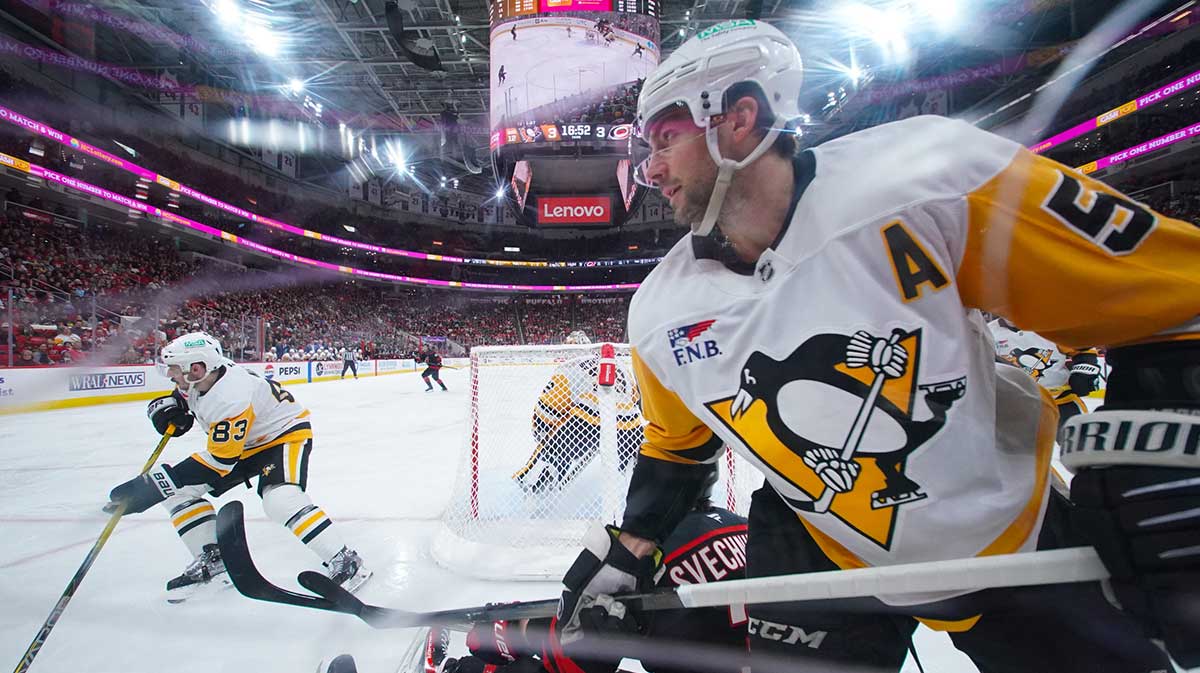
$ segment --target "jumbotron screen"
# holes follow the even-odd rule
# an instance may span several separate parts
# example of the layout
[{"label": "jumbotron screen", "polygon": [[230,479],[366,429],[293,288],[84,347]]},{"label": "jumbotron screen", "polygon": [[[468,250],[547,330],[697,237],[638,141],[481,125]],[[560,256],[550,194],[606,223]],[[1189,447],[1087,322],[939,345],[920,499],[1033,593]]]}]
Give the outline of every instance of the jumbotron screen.
[{"label": "jumbotron screen", "polygon": [[640,81],[656,68],[659,60],[659,19],[653,15],[610,11],[614,0],[537,0],[538,12],[529,14],[530,4],[508,0],[494,3],[490,50],[492,151],[514,144],[551,144],[566,140],[619,141],[629,137]]}]

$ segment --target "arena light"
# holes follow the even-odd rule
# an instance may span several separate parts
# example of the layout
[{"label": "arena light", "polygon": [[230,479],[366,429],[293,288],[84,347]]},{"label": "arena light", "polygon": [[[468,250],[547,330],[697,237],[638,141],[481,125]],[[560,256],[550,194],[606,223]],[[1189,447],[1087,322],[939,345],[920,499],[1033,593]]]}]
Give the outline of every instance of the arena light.
[{"label": "arena light", "polygon": [[956,27],[958,23],[960,6],[958,0],[915,0],[915,5],[925,13],[942,32],[947,32]]},{"label": "arena light", "polygon": [[217,0],[213,8],[219,20],[224,23],[233,25],[237,23],[241,13],[237,3],[232,0]]},{"label": "arena light", "polygon": [[398,173],[403,174],[407,171],[407,162],[402,148],[399,143],[389,142],[385,146],[387,155],[390,161]]},{"label": "arena light", "polygon": [[278,56],[281,49],[281,42],[279,37],[274,32],[264,27],[260,27],[248,32],[247,38],[250,42],[253,49],[263,55],[273,57]]},{"label": "arena light", "polygon": [[495,195],[495,199],[503,199],[505,195],[505,191],[503,187],[501,187],[496,190]]},{"label": "arena light", "polygon": [[299,95],[303,91],[305,86],[303,81],[297,78],[292,78],[289,83],[289,87],[293,95]]},{"label": "arena light", "polygon": [[857,84],[860,80],[862,78],[863,72],[857,65],[852,65],[847,71],[847,76],[853,84]]},{"label": "arena light", "polygon": [[347,224],[343,224],[342,226],[347,232],[354,233],[357,231],[356,227]]},{"label": "arena light", "polygon": [[521,252],[521,248],[514,246],[504,246],[504,252],[513,253],[517,253]]},{"label": "arena light", "polygon": [[909,49],[905,34],[911,19],[904,8],[898,7],[883,10],[857,2],[843,6],[838,13],[842,21],[846,23],[852,33],[873,40],[879,47],[885,58],[893,62],[902,63],[908,59]]}]

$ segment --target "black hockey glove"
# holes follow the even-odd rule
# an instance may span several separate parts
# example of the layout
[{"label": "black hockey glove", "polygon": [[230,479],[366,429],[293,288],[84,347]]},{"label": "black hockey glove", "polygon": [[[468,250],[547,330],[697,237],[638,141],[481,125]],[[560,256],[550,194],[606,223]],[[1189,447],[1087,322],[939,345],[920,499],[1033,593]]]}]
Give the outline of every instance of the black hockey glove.
[{"label": "black hockey glove", "polygon": [[1163,640],[1170,655],[1187,668],[1200,666],[1200,515],[1200,398],[1194,382],[1200,379],[1200,358],[1159,358],[1143,347],[1132,347],[1119,359],[1110,378],[1105,408],[1068,419],[1063,428],[1062,462],[1076,473],[1071,485],[1074,523],[1089,538],[1112,575],[1111,584],[1117,602],[1144,625],[1149,636]]},{"label": "black hockey glove", "polygon": [[519,657],[530,652],[525,637],[518,624],[503,620],[493,622],[482,622],[475,624],[466,637],[466,645],[471,654],[489,664],[502,665],[514,662]]},{"label": "black hockey glove", "polygon": [[559,641],[565,647],[582,638],[585,631],[609,631],[640,632],[640,627],[633,611],[610,597],[624,593],[648,591],[652,589],[662,568],[662,551],[658,549],[648,557],[638,558],[617,540],[621,531],[613,525],[594,528],[584,539],[585,547],[567,572],[563,580],[564,590],[560,602],[557,619]]},{"label": "black hockey glove", "polygon": [[109,498],[110,502],[104,506],[103,511],[107,513],[113,513],[121,503],[125,504],[124,514],[139,513],[175,494],[179,489],[172,468],[164,463],[152,469],[148,473],[140,475],[117,486],[110,491]]},{"label": "black hockey glove", "polygon": [[194,418],[190,412],[187,403],[177,390],[168,395],[156,398],[149,403],[147,409],[147,415],[157,432],[161,435],[165,435],[168,425],[175,425],[173,436],[178,437],[189,431],[194,422]]}]

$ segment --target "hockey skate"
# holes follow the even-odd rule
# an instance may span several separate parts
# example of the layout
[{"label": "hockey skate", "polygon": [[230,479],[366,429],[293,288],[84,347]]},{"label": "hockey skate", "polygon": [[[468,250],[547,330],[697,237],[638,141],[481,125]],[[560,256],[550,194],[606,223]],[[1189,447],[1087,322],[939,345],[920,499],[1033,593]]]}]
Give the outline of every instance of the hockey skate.
[{"label": "hockey skate", "polygon": [[871,500],[871,509],[878,509],[913,502],[927,498],[927,494],[915,482],[894,470],[884,468],[885,478],[885,488],[872,493]]},{"label": "hockey skate", "polygon": [[347,591],[353,593],[373,575],[372,571],[366,569],[360,556],[354,550],[344,546],[326,565],[328,569],[328,577]]},{"label": "hockey skate", "polygon": [[181,575],[168,581],[166,587],[168,602],[174,604],[182,603],[198,595],[212,593],[233,586],[228,578],[219,548],[215,543],[203,546],[203,551],[185,570]]}]

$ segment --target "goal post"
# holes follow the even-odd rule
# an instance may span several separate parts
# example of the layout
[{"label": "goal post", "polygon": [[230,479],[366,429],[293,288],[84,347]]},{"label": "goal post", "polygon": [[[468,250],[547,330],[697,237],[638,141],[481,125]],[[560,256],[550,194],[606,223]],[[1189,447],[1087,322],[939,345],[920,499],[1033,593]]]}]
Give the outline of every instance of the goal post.
[{"label": "goal post", "polygon": [[[632,371],[628,344],[589,344],[581,345],[476,347],[471,353],[468,424],[455,485],[432,546],[433,557],[442,565],[461,573],[487,579],[518,580],[559,580],[576,557],[586,530],[600,522],[620,522],[629,480],[643,436],[640,397]],[[722,476],[712,494],[715,505],[746,514],[751,491],[763,482],[760,473],[739,457],[728,453],[719,461]]]}]

